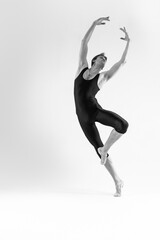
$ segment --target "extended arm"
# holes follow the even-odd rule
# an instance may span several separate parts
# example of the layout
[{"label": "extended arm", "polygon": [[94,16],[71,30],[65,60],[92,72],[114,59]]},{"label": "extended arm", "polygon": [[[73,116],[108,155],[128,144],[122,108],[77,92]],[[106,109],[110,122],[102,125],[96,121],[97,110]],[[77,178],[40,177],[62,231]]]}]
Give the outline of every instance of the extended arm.
[{"label": "extended arm", "polygon": [[124,51],[120,60],[112,66],[110,70],[105,72],[104,73],[105,78],[108,80],[117,72],[121,65],[125,63],[126,56],[128,51],[130,40],[130,39],[127,32],[125,28],[120,28],[120,30],[122,30],[125,34],[125,38],[120,38],[123,40],[127,41],[127,43]]},{"label": "extended arm", "polygon": [[81,46],[79,58],[79,67],[82,67],[84,65],[88,65],[87,59],[88,47],[88,43],[96,26],[97,25],[102,25],[106,23],[103,21],[109,21],[109,17],[102,17],[104,18],[100,18],[93,22],[93,23],[86,33],[84,37],[81,42]]}]

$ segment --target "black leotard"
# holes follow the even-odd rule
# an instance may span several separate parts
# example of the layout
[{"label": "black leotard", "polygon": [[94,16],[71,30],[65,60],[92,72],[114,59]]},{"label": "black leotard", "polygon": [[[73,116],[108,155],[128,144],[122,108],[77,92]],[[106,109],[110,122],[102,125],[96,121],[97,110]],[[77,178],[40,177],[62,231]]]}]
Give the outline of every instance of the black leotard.
[{"label": "black leotard", "polygon": [[85,80],[83,77],[84,72],[89,68],[86,68],[88,67],[84,68],[75,80],[74,90],[74,94],[76,107],[76,113],[78,117],[79,118],[83,121],[87,122],[88,121],[92,121],[93,117],[97,110],[97,107],[100,107],[95,96],[99,90],[97,83],[99,75],[98,73],[92,80]]},{"label": "black leotard", "polygon": [[98,82],[99,74],[98,74],[91,80],[85,80],[83,77],[84,72],[89,68],[85,67],[76,78],[74,84],[74,96],[75,100],[76,112],[80,124],[84,133],[89,141],[94,147],[99,157],[101,158],[101,157],[97,150],[98,148],[103,146],[98,130],[95,124],[95,122],[99,122],[100,123],[114,128],[117,132],[121,133],[125,133],[127,130],[128,126],[128,122],[117,114],[113,112],[103,109],[98,103],[96,98],[95,97],[98,91],[100,90],[98,86]]}]

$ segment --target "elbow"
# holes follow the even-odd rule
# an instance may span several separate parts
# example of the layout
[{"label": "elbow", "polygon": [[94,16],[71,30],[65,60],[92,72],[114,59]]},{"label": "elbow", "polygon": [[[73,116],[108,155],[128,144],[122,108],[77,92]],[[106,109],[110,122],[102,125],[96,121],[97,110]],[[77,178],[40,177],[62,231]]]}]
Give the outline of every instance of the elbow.
[{"label": "elbow", "polygon": [[126,65],[126,59],[124,59],[126,58],[122,59],[121,63],[122,67],[125,63]]},{"label": "elbow", "polygon": [[120,63],[120,65],[124,65],[126,63],[125,58],[121,58]]},{"label": "elbow", "polygon": [[86,44],[87,46],[88,42],[87,38],[84,37],[81,42],[82,45],[85,45]]}]

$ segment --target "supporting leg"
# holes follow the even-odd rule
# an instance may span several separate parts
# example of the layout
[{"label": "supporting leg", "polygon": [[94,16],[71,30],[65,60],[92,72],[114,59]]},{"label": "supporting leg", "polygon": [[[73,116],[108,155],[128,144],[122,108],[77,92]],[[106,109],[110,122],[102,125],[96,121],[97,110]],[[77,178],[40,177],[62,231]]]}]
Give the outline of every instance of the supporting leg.
[{"label": "supporting leg", "polygon": [[116,193],[113,195],[116,197],[120,197],[121,195],[121,189],[123,186],[123,182],[119,177],[117,174],[112,162],[110,158],[111,157],[108,157],[106,162],[105,165],[104,165],[109,172],[113,179],[115,183],[116,189]]}]

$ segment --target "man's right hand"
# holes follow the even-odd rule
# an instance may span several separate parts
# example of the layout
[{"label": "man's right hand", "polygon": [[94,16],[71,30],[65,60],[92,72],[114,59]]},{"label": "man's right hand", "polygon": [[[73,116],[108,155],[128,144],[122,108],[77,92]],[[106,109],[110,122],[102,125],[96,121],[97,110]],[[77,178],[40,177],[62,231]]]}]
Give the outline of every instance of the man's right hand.
[{"label": "man's right hand", "polygon": [[94,22],[95,25],[102,25],[107,24],[103,21],[110,21],[109,16],[107,17],[103,17],[96,20]]},{"label": "man's right hand", "polygon": [[128,42],[130,41],[130,39],[125,27],[119,29],[125,33],[125,37],[123,38],[119,38],[121,39]]}]

